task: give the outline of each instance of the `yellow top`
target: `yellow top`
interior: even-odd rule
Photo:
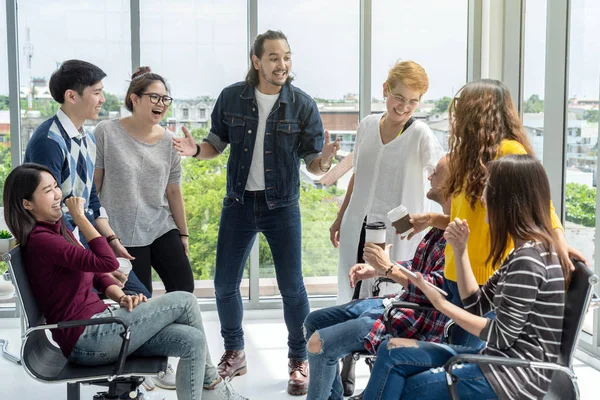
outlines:
[[[479,285],[483,285],[499,266],[494,267],[490,264],[485,262],[490,252],[490,237],[489,226],[485,221],[486,210],[480,200],[476,201],[475,209],[472,209],[463,191],[452,198],[451,206],[450,221],[452,221],[456,218],[462,219],[466,219],[469,225],[470,233],[467,244],[469,258],[474,275]],[[445,255],[445,278],[451,281],[457,281],[455,259],[452,247],[446,244]],[[518,141],[508,140],[501,141],[498,158],[506,155],[515,154],[527,154],[524,148]],[[562,225],[551,202],[551,211],[552,227],[563,229]],[[505,257],[514,246],[511,239]]]

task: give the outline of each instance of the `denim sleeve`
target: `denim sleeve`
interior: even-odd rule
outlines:
[[[222,153],[230,142],[229,137],[228,126],[222,122],[223,120],[223,92],[221,92],[214,106],[211,116],[211,126],[210,131],[203,141],[211,144],[220,153]]]
[[[319,157],[323,147],[324,131],[320,115],[316,103],[311,99],[307,108],[303,121],[304,125],[300,134],[300,143],[298,152],[298,156],[303,159],[308,167],[311,164],[313,160]]]

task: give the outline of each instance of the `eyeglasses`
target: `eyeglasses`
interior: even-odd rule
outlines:
[[[140,95],[145,95],[149,96],[151,104],[157,104],[157,106],[161,100],[164,106],[168,107],[172,104],[173,98],[169,96],[162,96],[158,94],[154,93],[143,93]]]
[[[416,107],[419,103],[419,100],[408,100],[401,95],[397,95],[393,93],[390,85],[388,83],[388,92],[390,96],[400,103],[401,106],[404,106],[408,104],[409,107],[412,108]]]

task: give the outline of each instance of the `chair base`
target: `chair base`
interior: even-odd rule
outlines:
[[[8,351],[8,340],[4,339],[0,339],[0,344],[2,348],[2,353],[4,357],[10,361],[19,365],[21,365],[21,359],[17,356],[14,355]]]
[[[102,391],[93,396],[93,400],[115,400],[126,394],[128,399],[138,399],[138,387],[144,382],[144,377],[136,376],[130,376],[132,377],[118,378],[110,382],[105,380],[101,381],[97,381],[83,382],[87,385],[108,386],[108,391]],[[81,382],[67,383],[67,400],[81,400],[80,391]]]

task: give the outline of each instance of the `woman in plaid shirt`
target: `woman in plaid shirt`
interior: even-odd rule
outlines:
[[[306,331],[310,377],[310,381],[307,398],[312,400],[327,399],[343,399],[343,390],[339,370],[339,359],[354,352],[366,349],[374,355],[378,346],[388,333],[407,338],[430,341],[440,341],[447,318],[437,311],[428,311],[397,309],[392,312],[392,320],[393,332],[387,332],[383,320],[384,307],[382,297],[362,300],[355,300],[346,304],[314,311],[306,319],[304,325]],[[358,280],[366,279],[379,275],[387,275],[407,289],[397,295],[395,299],[429,305],[429,301],[417,287],[408,281],[407,277],[397,268],[389,268],[393,264],[386,253],[379,246],[367,242],[364,251],[364,259],[370,264],[357,264],[350,271],[350,280],[353,287]],[[420,243],[413,259],[402,263],[406,267],[412,271],[419,272],[430,282],[440,288],[443,283],[444,251],[446,242],[443,236],[444,231],[435,228],[430,230]],[[439,162],[429,178],[432,187],[427,194],[428,198],[441,204],[445,212],[450,209],[450,201],[441,197],[441,185],[447,172],[445,156]]]

